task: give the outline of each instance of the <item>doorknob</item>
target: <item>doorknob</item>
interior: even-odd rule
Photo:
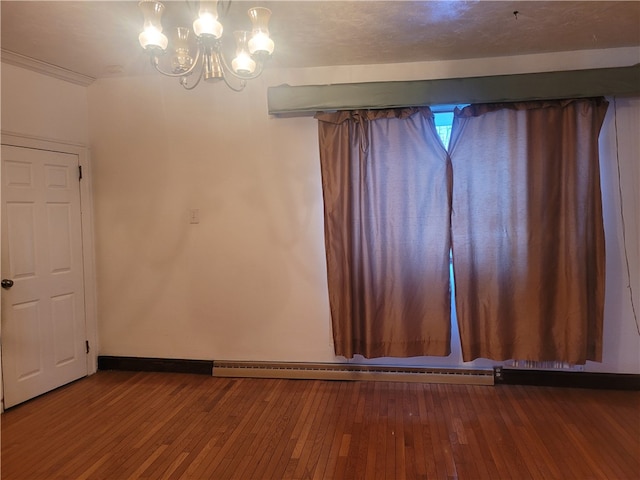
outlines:
[[[5,289],[9,289],[13,286],[14,282],[12,280],[8,279],[2,279],[1,283],[0,281],[0,286]]]

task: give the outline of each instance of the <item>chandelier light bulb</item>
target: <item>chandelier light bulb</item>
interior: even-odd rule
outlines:
[[[232,61],[232,67],[235,72],[242,75],[250,75],[255,71],[256,63],[251,57],[247,49],[248,32],[244,31],[235,31],[234,35],[236,39],[236,56]]]
[[[168,39],[162,32],[161,16],[165,8],[163,4],[154,0],[144,0],[139,3],[139,7],[142,11],[145,19],[143,29],[139,36],[139,41],[142,47],[146,50],[153,50],[157,49],[166,50],[168,43]]]
[[[249,9],[248,14],[253,24],[252,35],[248,43],[249,52],[253,55],[255,54],[259,55],[261,54],[272,55],[274,48],[274,41],[269,37],[268,23],[272,12],[269,9],[261,7],[257,7]]]
[[[200,1],[199,17],[193,22],[193,29],[195,34],[199,37],[212,37],[216,39],[221,37],[223,30],[222,24],[218,21],[217,6],[217,0],[212,1]]]

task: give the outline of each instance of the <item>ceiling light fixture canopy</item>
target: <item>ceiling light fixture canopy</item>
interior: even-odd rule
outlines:
[[[143,30],[139,36],[140,44],[150,56],[152,66],[163,75],[179,78],[180,84],[186,89],[190,90],[196,87],[202,79],[211,82],[222,80],[233,90],[240,91],[246,86],[246,80],[255,78],[262,73],[265,61],[269,59],[274,49],[274,43],[269,34],[268,24],[271,14],[269,8],[255,7],[247,11],[252,24],[252,31],[234,31],[236,43],[236,55],[230,66],[221,51],[223,26],[218,19],[218,1],[200,1],[197,16],[192,25],[192,29],[181,25],[172,29],[171,42],[163,32],[162,18],[165,8],[162,2],[155,0],[143,0],[138,4],[144,16]],[[171,50],[171,71],[166,71],[161,68],[159,58]],[[191,56],[190,41],[195,36],[197,51],[195,58]],[[239,80],[239,86],[234,86],[228,80],[229,75]],[[194,74],[195,82],[190,85],[189,78]],[[228,0],[226,10],[228,12],[231,1]]]

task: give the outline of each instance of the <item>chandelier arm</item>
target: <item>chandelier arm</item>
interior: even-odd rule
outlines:
[[[170,77],[184,77],[191,74],[194,70],[197,65],[201,55],[201,48],[199,47],[195,58],[190,68],[184,72],[178,73],[164,72],[159,66],[159,60],[157,55],[153,55],[150,57],[152,66],[161,74]]]
[[[235,72],[229,65],[223,53],[221,51],[219,55],[221,60],[224,67],[225,73],[228,73],[234,77],[241,80],[249,80],[254,79],[261,75],[264,69],[263,62],[260,61],[256,62],[257,69],[257,73],[255,73],[248,75],[240,75]]]
[[[198,11],[198,7],[197,3],[199,2],[189,0],[185,0],[188,9],[192,16],[196,16]]]
[[[231,5],[232,0],[228,0],[225,6],[225,1],[223,0],[219,0],[220,8],[221,6],[224,10],[221,14],[219,11],[219,15],[220,19],[224,20],[228,15]]]
[[[188,86],[186,83],[186,77],[182,77],[181,79],[181,83],[182,87],[186,90],[192,90],[196,88],[204,76],[204,63],[203,65],[197,80],[192,86]]]
[[[226,75],[223,75],[223,79],[225,84],[232,90],[236,92],[241,92],[245,88],[247,84],[245,80],[241,80],[240,85],[239,87],[235,87],[228,82]]]

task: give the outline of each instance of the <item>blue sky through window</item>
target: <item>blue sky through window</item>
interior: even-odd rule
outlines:
[[[448,149],[452,126],[453,120],[453,111],[444,111],[440,112],[434,112],[434,118],[437,132],[441,139],[444,146]]]

